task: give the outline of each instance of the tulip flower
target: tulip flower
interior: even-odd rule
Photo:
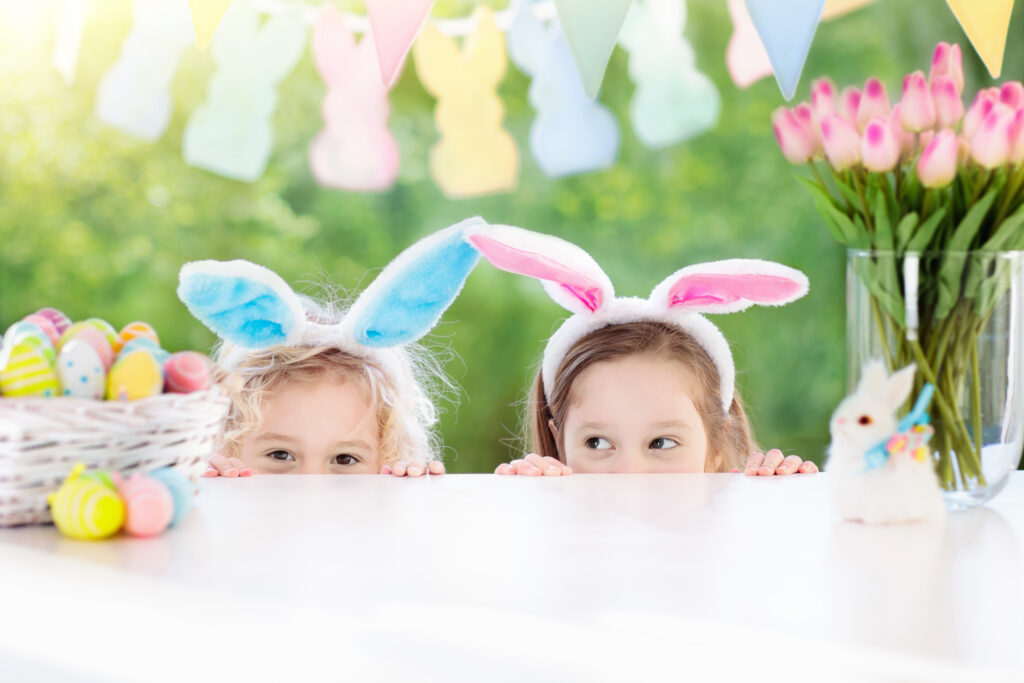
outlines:
[[[824,152],[816,117],[810,105],[806,103],[801,103],[794,107],[792,111],[801,125],[812,139],[814,146],[813,158],[821,158]]]
[[[916,71],[904,77],[900,107],[900,122],[905,130],[915,132],[932,129],[936,123],[936,116],[935,105],[923,72]]]
[[[857,125],[857,114],[862,94],[861,90],[855,86],[849,86],[843,90],[840,98],[842,114],[851,124]]]
[[[995,103],[990,111],[985,117],[970,140],[970,150],[972,158],[980,165],[991,170],[1007,163],[1013,144],[1014,125],[1016,118],[1016,112],[1002,103]]]
[[[952,78],[946,75],[935,77],[931,85],[931,91],[936,113],[936,122],[939,128],[953,128],[958,124],[964,113],[964,107]]]
[[[889,119],[893,130],[893,134],[899,145],[901,157],[910,157],[915,151],[915,141],[914,134],[907,132],[902,123],[902,103],[897,103],[890,112]]]
[[[1008,81],[1001,86],[1000,91],[1000,101],[1015,110],[1020,109],[1024,104],[1024,84],[1016,81]]]
[[[772,114],[772,125],[778,143],[783,154],[789,162],[796,164],[808,162],[813,158],[816,147],[816,141],[793,112],[785,107],[780,107]]]
[[[838,171],[846,170],[860,162],[861,146],[860,136],[856,127],[844,117],[836,113],[830,113],[821,119],[820,125],[825,154],[830,164]]]
[[[930,188],[940,188],[949,185],[955,177],[958,165],[959,149],[959,143],[957,135],[951,130],[943,129],[934,135],[931,141],[921,154],[917,167],[917,175],[923,186]]]
[[[877,116],[867,124],[861,142],[861,157],[864,167],[870,171],[879,172],[886,172],[892,170],[896,165],[900,156],[900,142],[896,139],[894,128],[888,116]]]
[[[831,80],[827,78],[820,78],[813,82],[811,89],[811,106],[815,114],[816,120],[822,120],[824,116],[833,112],[835,107],[834,102],[836,90],[835,86]]]
[[[890,106],[885,87],[878,78],[870,78],[866,83],[857,109],[857,125],[863,131],[871,120],[880,116],[887,116],[890,112]]]
[[[934,50],[929,79],[933,83],[938,76],[950,76],[956,88],[957,95],[961,95],[964,87],[964,78],[961,51],[959,45],[940,42]]]
[[[978,127],[985,118],[992,110],[999,99],[999,90],[995,88],[988,88],[978,92],[970,108],[964,116],[963,129],[963,134],[968,139],[972,139]]]

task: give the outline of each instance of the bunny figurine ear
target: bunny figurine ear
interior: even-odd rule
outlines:
[[[699,313],[729,313],[741,311],[753,305],[781,306],[804,296],[809,288],[808,279],[802,272],[774,262],[748,259],[733,259],[690,266],[678,271],[666,279],[653,290],[650,299],[652,303],[674,310],[684,309]]]
[[[256,349],[284,343],[295,343],[302,332],[305,315],[304,308],[299,298],[278,275],[264,267],[242,260],[224,262],[206,260],[186,264],[181,268],[177,294],[193,315],[222,339],[243,348]]]
[[[431,235],[408,248],[392,261],[360,296],[345,317],[355,342],[367,347],[391,347],[415,341],[430,331],[461,290],[466,279],[479,260],[479,254],[465,239],[464,232],[468,227],[484,223],[482,218],[474,217]]]
[[[609,278],[589,254],[576,245],[556,237],[510,226],[488,225],[467,231],[467,238],[491,264],[503,270],[541,280],[547,292],[555,302],[574,313],[588,314],[595,313],[614,298],[614,288]]]

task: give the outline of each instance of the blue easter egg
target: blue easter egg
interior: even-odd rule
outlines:
[[[150,477],[158,480],[164,484],[170,492],[174,503],[174,511],[170,526],[176,525],[187,513],[191,507],[197,490],[194,484],[188,477],[178,470],[171,468],[162,468],[148,473]]]

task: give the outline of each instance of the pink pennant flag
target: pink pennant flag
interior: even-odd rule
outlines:
[[[433,0],[366,0],[366,7],[372,29],[380,67],[381,77],[385,85],[389,87],[394,83],[401,65],[415,38],[425,21],[433,4]]]
[[[772,74],[771,62],[749,14],[742,0],[728,0],[728,8],[733,22],[734,30],[727,47],[726,60],[727,69],[733,81],[739,88],[744,89],[763,78]]]

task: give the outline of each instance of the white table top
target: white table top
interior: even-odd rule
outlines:
[[[461,474],[407,481],[384,476],[270,476],[202,481],[197,507],[181,525],[160,537],[89,543],[64,539],[51,527],[0,530],[0,671],[10,680],[175,680],[610,680],[666,678],[802,680],[1024,680],[1024,473],[1019,473],[988,507],[951,515],[945,528],[922,526],[871,527],[831,520],[826,474],[754,479],[739,475],[575,475],[563,479]]]

